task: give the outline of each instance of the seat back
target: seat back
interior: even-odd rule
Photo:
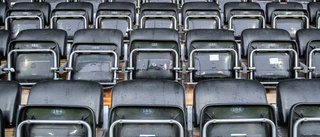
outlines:
[[[93,13],[96,13],[98,8],[99,4],[102,3],[103,0],[77,0],[77,2],[88,2],[92,4],[93,6]]]
[[[82,29],[87,29],[89,24],[92,24],[93,18],[93,7],[91,3],[83,2],[63,2],[56,5],[56,9],[53,10],[51,14],[51,24],[50,28],[53,29],[62,29],[66,31],[68,35],[68,39],[73,39],[74,34],[77,30]],[[65,16],[69,17],[71,18],[65,18]],[[74,24],[78,24],[79,25],[74,25]]]
[[[121,31],[126,39],[129,39],[132,27],[135,22],[136,14],[135,10],[135,6],[133,3],[123,2],[111,2],[107,3],[101,3],[99,6],[97,13],[97,19],[99,19],[96,23],[96,28],[100,28],[105,29],[105,28],[112,29],[116,29],[121,30]]]
[[[177,79],[177,72],[174,68],[178,67],[180,52],[179,37],[177,31],[170,29],[152,28],[147,29],[140,29],[133,31],[130,40],[130,44],[129,48],[130,54],[130,64],[134,69],[130,75],[131,78],[136,79],[170,79],[172,80]],[[165,49],[166,51],[160,51]],[[155,52],[159,51],[161,52]]]
[[[220,17],[219,6],[217,3],[211,2],[189,2],[184,4],[183,5],[182,10],[182,14],[183,18],[182,21],[185,26],[185,29],[189,30],[196,29],[217,29],[221,27],[221,21]],[[211,17],[208,16],[212,15],[211,16]],[[220,25],[219,23],[220,21]]]
[[[297,30],[302,29],[308,29],[309,27],[309,20],[307,11],[303,9],[302,5],[300,3],[292,2],[282,2],[280,3],[268,3],[267,6],[268,15],[268,19],[272,26],[272,28],[279,28],[287,30],[290,34],[293,39],[295,39],[296,33]]]
[[[177,25],[178,9],[176,4],[170,3],[143,3],[140,9],[140,28],[166,28],[177,29],[176,27]]]
[[[228,23],[228,29],[233,30],[236,37],[240,37],[243,30],[250,28],[264,28],[265,21],[264,17],[264,13],[259,4],[254,2],[230,2],[225,4],[224,9],[225,19],[225,23]],[[250,15],[250,17],[247,16]]]
[[[30,91],[27,104],[30,105],[44,105],[63,106],[67,105],[74,106],[78,105],[79,106],[86,106],[92,109],[94,113],[95,117],[95,122],[100,128],[102,124],[102,115],[103,96],[103,92],[102,88],[99,83],[94,82],[90,81],[43,81],[45,82],[40,82],[33,86]]]
[[[242,57],[246,57],[250,55],[248,51],[248,47],[249,45],[252,41],[267,40],[281,41],[282,40],[291,40],[290,35],[289,33],[284,30],[278,29],[247,29],[249,30],[244,30],[241,37],[242,39],[241,38],[242,44],[241,42],[242,52]]]
[[[111,104],[112,104],[112,108],[110,112],[110,125],[115,123],[121,119],[124,123],[115,125],[113,131],[111,128],[109,132],[114,132],[114,136],[141,136],[145,135],[158,136],[171,136],[175,137],[180,136],[185,133],[185,129],[186,125],[184,110],[185,110],[185,101],[184,90],[182,86],[178,83],[172,81],[162,80],[134,80],[132,81],[127,81],[121,82],[115,85],[113,89],[112,99]],[[149,120],[155,120],[164,121],[164,123],[156,123],[150,124],[142,122],[140,123],[134,123],[128,124],[124,122],[127,120],[134,120],[138,121]],[[171,125],[170,123],[166,123],[165,120],[172,120],[178,122],[182,127],[182,131],[179,131],[178,125]]]
[[[233,105],[240,104],[251,104],[255,103],[258,104],[267,103],[266,93],[263,85],[256,81],[251,80],[229,79],[223,80],[208,80],[202,81],[197,84],[194,89],[194,100],[195,116],[196,121],[195,125],[200,125],[200,120],[201,112],[205,107],[206,105],[211,104],[235,104]]]
[[[238,55],[238,49],[237,44],[234,40],[234,36],[232,31],[216,29],[217,30],[208,30],[206,29],[200,30],[192,30],[187,32],[186,38],[187,56],[189,56],[189,60],[195,60],[189,63],[189,67],[192,65],[194,67],[193,74],[193,80],[197,81],[205,79],[218,78],[231,78],[237,77],[233,68],[238,65],[235,64],[236,60],[236,56]],[[196,52],[198,50],[205,50],[201,51]],[[223,50],[219,52],[218,50]],[[217,51],[213,51],[216,49]]]
[[[1,91],[0,92],[0,107],[2,114],[3,120],[1,123],[5,125],[1,129],[7,128],[11,128],[16,126],[16,117],[19,104],[20,106],[21,96],[21,87],[18,83],[14,82],[6,81],[1,81],[0,84]],[[4,133],[2,130],[2,134]]]
[[[37,0],[8,0],[6,1],[8,8],[13,6],[18,3],[23,2],[34,2]]]
[[[120,30],[99,29],[85,29],[83,30],[79,30],[75,33],[74,40],[73,44],[71,48],[72,50],[69,62],[69,66],[73,68],[69,75],[67,79],[78,80],[90,80],[100,82],[114,82],[116,73],[113,72],[117,71],[112,69],[119,66],[119,59],[122,53],[123,41],[122,34]]]
[[[9,20],[4,23],[6,23],[5,27],[6,29],[11,31],[12,35],[11,35],[14,39],[22,30],[33,29],[43,29],[45,25],[49,24],[48,21],[50,10],[50,6],[48,3],[42,2],[41,3],[35,2],[21,2],[13,5],[13,7],[8,10],[7,11],[7,15],[6,19]]]

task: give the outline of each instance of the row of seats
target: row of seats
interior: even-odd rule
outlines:
[[[291,40],[290,35],[287,31],[280,29],[247,29],[242,34],[242,43],[240,47],[236,42],[233,33],[227,30],[215,29],[210,30],[204,29],[189,31],[186,36],[186,44],[180,44],[178,31],[167,29],[154,28],[152,29],[138,29],[133,31],[130,40],[129,47],[125,47],[123,43],[123,39],[121,31],[112,29],[86,29],[80,30],[75,33],[74,40],[69,53],[66,49],[67,33],[62,30],[47,30],[43,29],[27,30],[21,31],[15,40],[10,40],[10,33],[5,30],[0,31],[1,53],[1,59],[7,58],[7,63],[1,66],[2,73],[8,73],[8,80],[17,81],[24,86],[33,85],[39,81],[52,79],[56,80],[60,79],[60,74],[67,73],[67,80],[90,80],[99,82],[103,85],[108,86],[116,84],[119,79],[118,73],[122,73],[129,77],[124,80],[139,79],[164,79],[180,81],[184,84],[185,80],[184,75],[188,73],[189,77],[188,84],[196,84],[196,82],[207,79],[231,78],[242,79],[241,73],[247,73],[249,79],[259,80],[265,84],[269,84],[273,85],[283,79],[288,79],[299,78],[299,73],[304,74],[310,79],[319,77],[320,65],[318,57],[320,34],[320,29],[307,29],[299,30],[297,34],[297,42]],[[248,61],[247,66],[241,61],[241,57],[247,57]],[[66,63],[60,66],[60,59],[67,58]],[[305,57],[306,62],[299,62],[299,57]],[[120,59],[123,58],[123,64],[120,68]],[[188,58],[188,63],[184,62]]]
[[[307,29],[299,30],[297,34],[297,41],[292,41],[288,32],[280,29],[247,29],[242,34],[242,43],[240,47],[236,42],[233,33],[227,30],[215,29],[210,30],[204,29],[189,31],[186,36],[186,44],[180,44],[178,31],[170,29],[163,29],[155,28],[153,29],[142,29],[134,30],[130,39],[129,47],[125,47],[123,43],[121,31],[110,29],[84,29],[76,32],[70,53],[66,51],[67,36],[66,32],[62,30],[47,30],[43,29],[27,30],[21,31],[15,40],[10,40],[10,33],[5,30],[0,31],[1,51],[2,59],[7,58],[7,63],[2,65],[2,73],[8,73],[8,80],[18,81],[21,85],[33,85],[39,81],[52,79],[56,80],[60,79],[60,74],[67,73],[67,80],[90,80],[99,82],[103,85],[115,85],[119,79],[118,73],[122,73],[129,77],[124,80],[139,79],[156,79],[181,80],[183,84],[185,80],[184,74],[189,74],[189,79],[187,84],[194,84],[199,81],[207,79],[230,78],[241,79],[241,73],[247,73],[249,79],[259,80],[265,84],[276,84],[279,80],[288,79],[299,78],[299,73],[306,75],[306,78],[319,78],[320,64],[318,57],[320,34],[320,29]],[[241,57],[245,57],[248,59],[247,66],[241,61]],[[66,63],[60,66],[60,59],[67,58]],[[304,58],[305,55],[306,62],[299,62],[299,57]],[[123,58],[123,65],[120,67],[120,58]],[[187,58],[189,63],[184,62]]]
[[[281,28],[288,31],[294,40],[296,31],[300,29],[308,29],[310,24],[314,25],[319,29],[318,12],[320,2],[311,2],[308,6],[308,11],[304,9],[302,4],[297,2],[274,2],[266,4],[266,11],[263,10],[257,2],[229,2],[224,5],[224,10],[220,9],[218,3],[208,2],[191,2],[184,4],[181,10],[181,14],[179,14],[179,10],[176,4],[168,3],[143,3],[137,13],[133,3],[119,2],[109,2],[100,4],[95,12],[91,3],[85,2],[64,2],[57,4],[54,9],[50,10],[50,4],[45,2],[21,2],[15,4],[6,10],[5,4],[1,4],[0,16],[1,20],[0,25],[4,24],[6,30],[10,30],[14,39],[21,30],[30,29],[41,29],[47,26],[51,29],[62,29],[66,31],[70,40],[72,40],[75,32],[80,29],[84,29],[94,27],[99,29],[108,28],[118,29],[122,31],[125,39],[129,39],[131,32],[135,26],[141,28],[170,28],[186,32],[193,29],[219,29],[226,23],[228,30],[233,30],[236,37],[240,38],[242,31],[248,28],[266,28],[266,24],[270,24],[270,28]]]
[[[183,137],[187,136],[192,137],[192,126],[200,127],[200,137],[213,136],[249,136],[274,137],[278,136],[277,130],[278,120],[280,126],[288,127],[288,133],[289,137],[301,136],[319,136],[319,103],[318,105],[320,79],[314,79],[312,80],[286,80],[279,83],[277,90],[277,108],[267,103],[265,87],[256,81],[250,80],[208,80],[200,82],[195,86],[194,93],[194,101],[193,106],[189,105],[185,106],[185,94],[183,86],[177,82],[164,80],[136,80],[120,82],[114,86],[112,93],[111,109],[107,106],[102,106],[102,87],[97,83],[89,81],[49,81],[39,82],[31,88],[27,104],[19,107],[20,103],[21,88],[19,84],[14,82],[4,81],[0,81],[0,89],[2,118],[1,123],[5,126],[1,126],[1,137],[3,137],[3,129],[10,127],[17,127],[16,132],[17,137],[40,136],[77,136],[96,137],[96,127],[102,127],[104,131],[103,137],[107,136],[111,137],[116,136],[166,136]],[[279,111],[279,117],[276,116]]]

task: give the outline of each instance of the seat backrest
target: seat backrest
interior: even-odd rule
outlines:
[[[302,80],[297,79],[293,80],[285,80],[278,83],[277,88],[276,96],[277,96],[276,100],[278,108],[280,125],[285,125],[288,121],[289,112],[292,106],[296,104],[297,103],[309,102],[310,103],[315,102],[319,102],[320,93],[318,89],[320,88],[320,79],[316,79],[306,80],[308,79]]]
[[[184,112],[185,108],[185,100],[184,89],[181,84],[173,81],[161,80],[133,80],[129,81],[124,81],[119,83],[114,86],[112,96],[112,100],[111,102],[112,108],[110,112],[110,124],[120,119],[127,120],[125,119],[136,120],[174,120],[178,122],[182,125],[183,131],[181,131],[185,133],[185,116]],[[121,127],[114,127],[119,129],[115,130],[115,134],[120,135],[125,135],[138,136],[142,134],[154,134],[160,136],[174,136],[181,135],[177,130],[177,126],[170,125],[169,123],[163,124],[147,124],[143,123],[139,124],[131,124],[127,125],[124,122]]]
[[[205,12],[206,12],[213,14],[218,14],[218,16],[220,16],[219,9],[219,5],[217,3],[213,2],[190,2],[183,4],[182,10],[183,20],[184,24],[186,23],[184,22],[186,17],[188,16],[188,12],[193,15],[195,13],[190,13],[193,12],[199,12],[198,15],[204,15],[202,14],[206,15]],[[212,13],[213,12],[215,13]]]
[[[20,105],[21,97],[21,87],[18,83],[9,81],[0,81],[0,104],[0,109],[1,109],[4,122],[4,127],[6,128],[15,127],[16,125],[16,118],[18,106]]]
[[[77,48],[77,50],[100,50],[102,49],[107,50],[111,50],[115,51],[118,55],[119,56],[121,55],[123,46],[123,37],[121,31],[113,29],[83,29],[77,31],[74,36],[73,46],[71,49],[73,50],[72,48]],[[88,45],[92,44],[92,46],[79,48],[75,47],[73,47],[77,44],[84,44]],[[107,49],[103,48],[106,46],[111,46],[110,48],[106,47]],[[99,48],[99,45],[104,46]]]
[[[175,106],[184,109],[185,107],[184,89],[183,88],[179,83],[167,80],[129,80],[131,81],[126,81],[120,82],[114,86],[112,95],[112,99],[111,103],[112,107],[121,106]]]
[[[130,46],[129,51],[137,47],[134,47],[134,42],[140,41],[155,42],[173,42],[177,44],[178,46],[175,47],[175,49],[179,49],[179,37],[178,32],[172,29],[158,28],[146,28],[144,29],[138,29],[133,31],[130,38]],[[138,46],[139,48],[143,48],[144,47]],[[153,47],[156,48],[162,48],[160,47]],[[147,47],[150,48],[152,48],[152,46]]]
[[[7,30],[0,30],[0,58],[2,59],[7,56],[7,45],[9,44],[11,36],[10,37],[10,32]]]
[[[317,14],[320,9],[320,2],[311,2],[308,4],[308,8],[310,23],[316,23],[317,21]]]
[[[101,11],[109,11],[113,13],[112,11],[130,11],[130,15],[129,15],[131,18],[133,22],[135,22],[135,18],[136,14],[135,9],[135,5],[133,3],[125,2],[108,2],[104,3],[101,3],[98,8],[97,16],[101,15],[105,15],[101,13],[99,13],[99,11],[103,12]]]
[[[290,35],[286,30],[278,29],[247,29],[242,32],[241,41],[242,41],[241,45],[242,49],[242,56],[245,57],[249,54],[248,52],[248,48],[249,44],[253,41],[260,40],[291,40]]]
[[[177,5],[173,3],[144,3],[141,5],[140,12],[140,27],[147,28],[148,26],[147,19],[144,20],[146,21],[141,22],[141,19],[145,17],[145,15],[166,15],[170,17],[174,17],[175,17],[177,21],[178,13],[179,13],[178,10]],[[177,25],[175,24],[173,24],[172,18],[170,18],[169,22],[168,23],[168,19],[154,20],[151,21],[150,27],[154,28],[165,28],[169,27],[172,28]],[[148,18],[150,22],[151,19],[152,18]],[[153,25],[156,24],[158,25]]]
[[[231,41],[235,40],[234,36],[232,31],[220,29],[208,30],[210,29],[198,29],[196,30],[191,30],[187,32],[186,38],[186,42],[187,52],[186,56],[189,56],[190,52],[195,48],[192,47],[192,43],[196,41],[203,41],[207,42],[214,41]]]
[[[13,7],[9,9],[12,10],[39,10],[43,13],[44,19],[45,24],[48,24],[49,22],[49,18],[51,10],[50,4],[45,2],[20,2],[13,5]]]
[[[234,10],[242,10],[247,12],[245,13],[250,15],[250,10],[261,10],[261,8],[259,4],[254,2],[229,2],[224,5],[224,14],[225,20],[223,21],[228,22],[230,18],[233,14],[231,14],[231,11]]]
[[[304,55],[307,55],[306,52],[308,51],[306,51],[308,43],[313,40],[320,40],[320,30],[316,29],[301,29],[297,31],[296,36],[296,41],[299,47],[300,51],[300,57],[304,57]],[[308,58],[307,56],[305,57],[307,58]]]
[[[270,23],[272,20],[272,15],[275,10],[300,10],[298,9],[302,10],[303,8],[303,7],[301,3],[293,2],[271,2],[273,3],[269,3],[266,5],[267,19],[267,23]]]
[[[63,2],[58,4],[57,3],[55,10],[66,10],[70,11],[75,10],[85,10],[88,17],[88,20],[91,24],[93,20],[93,5],[91,3],[85,2]]]
[[[0,1],[0,25],[4,25],[4,19],[5,21],[7,7],[5,3],[1,3]]]
[[[102,3],[102,0],[79,0],[76,2],[88,2],[92,4],[93,6],[93,13],[97,13],[96,12],[100,3]]]
[[[96,119],[96,124],[100,127],[102,124],[102,118],[103,94],[103,90],[100,84],[92,81],[74,81],[49,81],[39,82],[31,88],[28,99],[27,104],[30,105],[81,105],[90,107],[94,111]]]
[[[36,0],[7,0],[7,6],[10,7],[11,7],[16,4],[22,2],[32,2]]]
[[[67,37],[67,33],[63,30],[42,29],[32,29],[30,30],[25,30],[20,32],[16,39],[17,40],[22,40],[41,41],[52,41],[57,43],[59,47],[60,51],[60,56],[66,58]]]
[[[194,91],[194,103],[195,113],[196,125],[199,125],[200,121],[200,115],[201,111],[204,107],[205,106],[209,104],[235,104],[258,103],[267,103],[266,92],[266,91],[263,85],[256,81],[250,80],[228,79],[225,80],[205,80],[200,82],[195,86]]]

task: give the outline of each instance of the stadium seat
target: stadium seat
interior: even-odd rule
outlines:
[[[7,7],[5,3],[1,3],[0,1],[0,26],[3,26],[4,24],[4,19],[5,21]]]
[[[1,126],[0,130],[1,130],[0,136],[3,137],[4,137],[4,128],[9,128],[16,127],[16,117],[19,104],[20,106],[21,96],[21,87],[18,83],[9,81],[0,81],[0,96],[1,104],[0,102],[1,116]]]
[[[240,61],[238,53],[238,47],[236,41],[235,43],[233,32],[228,30],[217,29],[213,30],[206,29],[198,30],[192,30],[187,33],[186,38],[187,55],[189,58],[189,68],[188,66],[189,74],[189,84],[193,84],[198,81],[206,79],[231,78],[240,78],[239,67],[239,63]]]
[[[50,4],[51,6],[51,10],[55,9],[57,4],[59,3],[66,2],[70,2],[73,0],[39,0],[39,2],[46,2]]]
[[[181,4],[179,5],[183,6],[185,3],[194,2],[212,2],[218,4],[216,1],[217,0],[181,0]]]
[[[267,103],[266,92],[264,86],[259,83],[259,82],[251,80],[233,80],[207,80],[199,82],[194,89],[194,97],[195,121],[195,125],[200,127],[200,136],[247,136],[276,137],[276,119],[273,107]]]
[[[31,88],[28,99],[27,104],[19,109],[17,135],[21,135],[22,137],[35,136],[71,136],[90,137],[95,137],[95,133],[96,131],[95,126],[101,127],[102,123],[103,101],[103,92],[102,88],[98,83],[90,81],[46,81],[44,82],[39,82]]]
[[[320,88],[320,79],[313,79],[311,80],[287,80],[279,82],[277,89],[277,98],[276,98],[279,114],[279,118],[280,124],[284,126],[288,126],[289,137],[300,136],[319,136],[320,134],[318,129],[319,125],[319,105],[320,107],[319,101],[320,93],[318,89]]]
[[[178,75],[179,68],[180,48],[178,32],[172,29],[151,28],[147,29],[138,29],[133,31],[130,40],[129,50],[130,54],[129,59],[129,66],[128,68],[130,76],[130,79],[162,79],[179,80]]]
[[[71,55],[69,56],[68,67],[66,68],[68,72],[67,80],[89,80],[99,82],[101,85],[108,86],[116,84],[118,79],[119,59],[121,55],[121,51],[123,46],[123,40],[121,31],[117,30],[109,29],[82,29],[84,30],[79,30],[75,33],[74,38],[73,44],[71,48]]]
[[[110,124],[109,137],[132,136],[150,136],[185,137],[186,126],[185,113],[185,100],[184,89],[182,85],[176,82],[164,80],[134,80],[130,81],[126,81],[116,84],[113,89],[112,98],[111,102],[112,106],[110,112],[110,118],[109,120]]]
[[[135,6],[138,12],[138,10],[139,10],[141,6],[141,1],[143,0],[109,0],[109,2],[124,2],[133,3]]]
[[[295,39],[296,34],[295,36],[297,30],[302,29],[308,29],[309,27],[309,22],[308,13],[307,11],[303,9],[303,7],[301,3],[293,2],[274,2],[272,3],[268,3],[267,6],[267,23],[270,23],[272,28],[279,28],[287,30],[290,34],[292,39]]]
[[[28,29],[42,29],[47,25],[49,24],[50,6],[50,4],[44,2],[38,3],[40,2],[20,2],[15,4],[14,3],[13,7],[8,10],[7,13],[5,24],[5,28],[6,30],[10,30],[12,33],[11,37],[15,38],[18,35],[20,31]]]
[[[184,31],[186,31],[194,29],[220,29],[221,25],[221,22],[219,8],[218,4],[211,2],[187,2],[189,3],[185,3],[182,8],[182,20],[184,27]]]
[[[316,24],[314,25],[318,28],[320,28],[319,13],[320,15],[319,9],[320,11],[320,2],[312,2],[308,4],[308,9],[310,21],[310,24]]]
[[[7,62],[8,64],[6,69],[8,72],[8,80],[18,81],[21,85],[26,86],[33,85],[37,82],[45,80],[56,79],[60,79],[58,74],[59,70],[59,64],[60,58],[63,54],[66,42],[66,32],[62,30],[51,30],[39,29],[37,30],[25,30],[20,32],[15,41],[11,41],[8,48],[8,58]]]
[[[50,28],[53,29],[61,29],[66,31],[68,35],[68,39],[71,40],[73,39],[73,36],[76,31],[82,29],[86,29],[90,26],[88,25],[93,23],[93,7],[91,3],[83,2],[64,2],[62,3],[57,4],[56,9],[53,10],[51,14]]]
[[[244,55],[248,57],[249,76],[248,74],[249,79],[253,79],[261,81],[264,85],[273,85],[278,83],[278,81],[283,79],[298,78],[298,71],[299,69],[298,64],[299,50],[295,42],[290,40],[290,34],[286,30],[278,29],[248,29],[243,31],[242,36],[242,47]]]
[[[261,9],[259,4],[254,2],[229,2],[224,5],[225,23],[228,24],[228,29],[234,31],[234,34],[236,38],[240,39],[241,34],[243,30],[250,28],[265,28],[265,19],[263,10]]]
[[[300,55],[304,55],[306,61],[306,65],[308,69],[308,73],[307,78],[311,79],[314,78],[319,78],[320,76],[319,74],[320,70],[319,71],[320,67],[319,54],[320,49],[319,45],[320,41],[320,30],[316,29],[302,29],[297,32],[297,40],[296,40],[300,47],[300,51],[305,53],[301,53]]]
[[[176,4],[170,3],[143,3],[140,9],[140,28],[167,28],[176,29],[177,31],[178,19],[178,9]]]
[[[133,26],[135,23],[136,14],[135,10],[135,6],[133,3],[123,2],[109,2],[107,3],[101,3],[99,6],[97,13],[96,22],[96,26],[94,26],[98,29],[116,29],[121,30],[125,39],[129,40],[132,29],[133,31]]]

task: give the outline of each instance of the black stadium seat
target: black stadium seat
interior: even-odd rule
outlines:
[[[0,30],[0,59],[4,59],[7,55],[7,46],[9,43],[11,39],[10,32],[7,30]]]
[[[178,21],[178,9],[176,4],[170,3],[143,3],[140,9],[140,28],[166,28],[177,29]]]
[[[287,124],[289,131],[288,137],[293,137],[293,128],[295,123],[300,121],[301,123],[297,123],[297,129],[296,136],[319,136],[320,134],[318,129],[319,125],[319,105],[320,107],[319,101],[320,93],[318,89],[320,88],[320,79],[313,79],[311,80],[288,80],[280,82],[277,87],[277,103],[279,114],[279,118],[280,124],[284,126]],[[313,117],[316,120],[312,120]]]
[[[303,7],[300,3],[294,2],[275,2],[271,3],[267,3],[267,23],[271,23],[272,28],[278,28],[287,30],[290,34],[293,40],[294,39],[295,39],[296,34],[295,36],[297,30],[302,29],[308,29],[309,27],[309,22],[308,13],[307,11],[303,9]]]
[[[191,83],[206,79],[229,78],[239,78],[239,72],[238,68],[240,60],[239,61],[238,48],[236,41],[235,43],[233,32],[228,30],[213,29],[211,30],[204,29],[200,30],[198,29],[196,30],[192,30],[187,32],[186,39],[187,55],[189,59],[189,79],[190,85]]]
[[[186,31],[194,29],[219,29],[221,26],[221,21],[219,9],[219,5],[213,2],[187,2],[189,3],[185,3],[182,8],[182,23],[184,26],[184,31]]]
[[[178,137],[185,136],[186,130],[185,100],[184,89],[181,84],[172,81],[162,80],[134,80],[130,81],[126,81],[116,84],[113,89],[112,97],[109,123],[110,123],[109,137],[130,136],[165,136]]]
[[[223,21],[228,24],[228,28],[229,30],[233,30],[234,32],[235,37],[239,38],[240,37],[243,30],[250,28],[265,28],[265,19],[263,10],[261,9],[259,4],[254,2],[229,2],[224,5],[224,14],[225,20]]]
[[[133,25],[135,24],[136,14],[135,10],[135,6],[133,3],[123,2],[109,2],[107,3],[101,3],[99,6],[96,16],[96,22],[95,27],[98,29],[118,29],[122,32],[125,39],[128,40],[130,37],[131,32],[133,29]]]
[[[16,4],[11,8],[7,11],[5,26],[6,29],[11,31],[12,35],[10,35],[14,38],[18,35],[20,31],[28,29],[42,29],[47,25],[49,24],[50,6],[48,3],[42,2],[41,3],[37,2],[21,2]]]
[[[7,0],[6,3],[7,1],[7,5],[9,8],[18,3],[23,2],[36,2],[36,0]]]
[[[195,87],[194,92],[194,97],[195,119],[196,119],[195,124],[200,126],[200,136],[255,136],[268,137],[276,135],[276,120],[275,113],[272,106],[268,105],[264,86],[259,83],[260,82],[249,80],[207,80],[199,82]]]
[[[9,71],[8,76],[8,80],[12,80],[17,81],[22,85],[32,85],[38,82],[43,80],[58,79],[59,77],[58,73],[59,69],[59,64],[60,58],[65,48],[66,44],[66,32],[62,30],[54,30],[37,29],[33,30],[25,30],[20,32],[15,41],[11,41],[8,48],[8,61],[7,59],[8,66],[7,71]]]
[[[51,15],[50,28],[53,29],[62,29],[66,31],[68,35],[68,39],[71,40],[73,39],[73,36],[76,31],[80,29],[86,29],[90,26],[88,25],[93,23],[93,7],[91,3],[83,2],[64,2],[62,3],[57,4],[56,8],[52,11]]]
[[[29,135],[42,136],[52,135],[59,136],[79,136],[84,137],[91,132],[84,128],[91,129],[92,136],[95,137],[95,126],[101,127],[102,123],[103,101],[103,90],[99,83],[88,81],[46,81],[44,82],[40,82],[33,86],[30,91],[27,104],[19,110],[18,123],[22,128],[17,128],[17,133],[23,136],[31,136]]]
[[[165,79],[178,80],[178,71],[180,70],[179,65],[180,52],[180,48],[178,32],[172,29],[154,28],[149,28],[147,29],[138,29],[133,31],[130,39],[130,43],[129,50],[130,54],[129,59],[130,59],[129,63],[130,79]]]
[[[258,80],[267,85],[273,85],[283,79],[298,78],[298,64],[299,50],[295,42],[290,40],[290,35],[287,31],[280,29],[248,29],[243,31],[242,36],[242,47],[244,55],[247,55],[248,61],[249,72],[248,78]]]
[[[90,80],[98,82],[103,85],[113,85],[117,83],[118,77],[119,60],[122,52],[123,40],[121,31],[112,29],[84,29],[76,32],[74,36],[74,40],[71,49],[71,54],[69,57],[69,65],[67,69],[69,71],[68,73],[67,80]]]

